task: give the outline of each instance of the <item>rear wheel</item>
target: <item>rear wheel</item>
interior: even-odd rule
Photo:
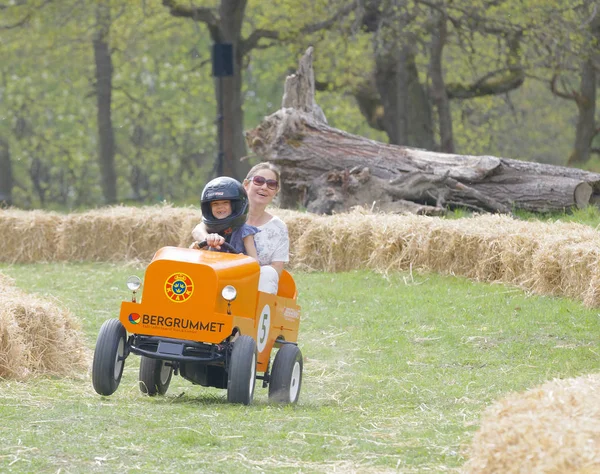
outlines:
[[[139,372],[139,383],[140,391],[151,396],[158,394],[163,395],[167,392],[173,373],[173,368],[170,362],[143,356],[141,358]]]
[[[241,335],[234,343],[229,366],[228,375],[227,398],[228,402],[249,405],[253,399],[256,377],[257,350],[255,340],[249,336]]]
[[[296,345],[290,344],[284,344],[278,351],[275,357],[270,377],[269,386],[269,400],[273,402],[282,403],[296,403],[299,397],[302,379],[303,365],[303,361],[301,351]]]
[[[126,354],[126,331],[124,327],[118,319],[113,318],[104,322],[100,329],[94,353],[92,372],[92,380],[95,391],[99,394],[107,396],[115,392],[120,382],[122,376]]]

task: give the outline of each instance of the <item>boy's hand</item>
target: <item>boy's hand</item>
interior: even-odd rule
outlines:
[[[219,250],[221,249],[221,245],[225,242],[225,238],[215,233],[216,234],[211,234],[207,235],[206,240],[208,246],[216,249]]]

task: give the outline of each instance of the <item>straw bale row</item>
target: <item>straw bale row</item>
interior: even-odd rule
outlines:
[[[58,229],[59,239],[55,260],[74,261],[104,261],[149,260],[158,249],[164,246],[188,246],[191,242],[191,230],[201,219],[201,215],[198,211],[188,208],[175,208],[167,206],[141,208],[112,207],[81,213],[65,215]]]
[[[57,213],[37,211],[0,210],[0,261],[10,263],[27,263],[57,261],[104,261],[149,260],[157,249],[165,245],[186,246],[191,243],[191,230],[201,219],[201,212],[191,208],[174,208],[170,206],[161,206],[138,208],[120,206],[63,215]]]
[[[588,306],[600,306],[600,233],[591,227],[575,223],[523,221],[504,215],[484,215],[456,220],[416,215],[375,214],[360,208],[345,214],[325,216],[280,209],[272,211],[287,223],[291,242],[291,268],[336,272],[365,268],[383,272],[414,268],[462,276],[488,282],[504,282],[536,293],[566,296],[581,300]],[[36,211],[28,212],[9,210],[0,211],[0,238],[5,244],[0,250],[0,261],[15,263],[46,261],[98,261],[149,260],[157,249],[166,245],[187,246],[192,242],[191,231],[201,219],[200,210],[193,208],[178,208],[163,205],[143,208],[114,207],[64,215]]]
[[[495,473],[600,473],[600,373],[575,378],[551,381],[523,393],[512,394],[488,407],[484,413],[480,429],[476,432],[469,450],[469,458],[463,467],[463,472],[480,474]]]
[[[10,278],[0,274],[0,378],[10,378],[23,379],[30,376],[44,374],[76,377],[88,373],[90,354],[84,344],[84,337],[79,325],[69,311],[63,309],[55,303],[34,295],[27,294],[15,287]]]

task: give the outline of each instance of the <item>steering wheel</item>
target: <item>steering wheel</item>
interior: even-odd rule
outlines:
[[[222,249],[218,250],[216,249],[211,247],[210,250],[217,251],[222,251],[228,253],[239,254],[239,252],[232,246],[229,243],[225,242],[220,245]],[[201,249],[205,247],[209,247],[208,246],[206,240],[204,240],[198,243],[198,248]]]

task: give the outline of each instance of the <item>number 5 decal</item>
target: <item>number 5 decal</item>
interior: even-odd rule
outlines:
[[[265,349],[268,339],[269,332],[270,326],[270,309],[269,305],[265,305],[261,312],[261,315],[258,323],[257,344],[257,348],[259,353]]]

